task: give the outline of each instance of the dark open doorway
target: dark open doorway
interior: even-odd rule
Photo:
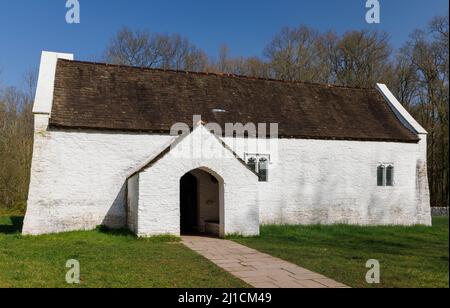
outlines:
[[[199,168],[189,172],[181,178],[180,183],[180,230],[182,235],[204,235],[218,237],[223,236],[224,232],[224,227],[223,212],[224,208],[223,204],[224,200],[224,186],[222,178],[213,172],[205,168]]]
[[[181,221],[181,234],[190,234],[199,232],[198,223],[198,193],[197,191],[198,187],[197,178],[190,173],[189,173],[181,178],[180,185],[180,199]]]

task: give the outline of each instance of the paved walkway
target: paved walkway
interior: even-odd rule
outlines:
[[[236,243],[235,242],[213,238],[190,236],[183,236],[182,241],[186,246],[202,255],[220,267],[254,287],[259,288],[345,288],[346,286],[333,280],[290,263]]]

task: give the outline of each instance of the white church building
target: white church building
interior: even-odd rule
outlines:
[[[371,90],[300,82],[289,82],[232,75],[163,70],[74,61],[73,55],[43,52],[34,107],[35,124],[34,145],[27,213],[22,233],[31,235],[93,229],[100,225],[112,228],[127,228],[142,237],[166,234],[174,235],[200,233],[223,237],[229,234],[258,235],[261,224],[288,224],[431,225],[426,153],[427,133],[402,106],[385,85],[377,84]]]

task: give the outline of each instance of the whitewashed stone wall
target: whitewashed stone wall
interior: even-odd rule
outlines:
[[[258,183],[242,176],[242,169],[226,182],[227,193],[232,194],[233,187],[246,186],[250,192],[257,184],[261,223],[298,224],[324,224],[345,223],[366,225],[393,224],[409,225],[416,224],[431,224],[424,143],[417,144],[281,139],[277,150],[273,152],[268,183]],[[45,131],[46,116],[37,116],[36,129],[28,206],[23,233],[35,234],[92,229],[101,224],[113,227],[122,227],[126,225],[126,206],[125,185],[127,177],[172,142],[173,137],[141,134],[105,133],[93,131]],[[163,171],[147,170],[155,178],[146,180],[155,181],[154,185],[162,190],[169,190],[167,197],[161,200],[163,206],[171,204],[178,198],[179,178],[175,181],[175,176],[200,166],[199,162],[190,162],[183,168],[174,171],[170,186],[165,188],[161,181],[173,168],[169,162]],[[379,162],[395,163],[395,187],[377,187],[376,169]],[[246,149],[244,139],[225,139],[226,143],[235,147],[237,154],[244,158],[245,151],[265,153],[266,149],[255,144]],[[174,215],[174,221],[166,220],[170,230],[159,230],[178,233],[179,222]],[[221,175],[226,166],[216,166],[211,160],[210,167]],[[233,200],[239,206],[240,200],[233,197],[227,201]],[[230,226],[235,231],[240,229]]]
[[[137,174],[128,179],[127,196],[127,204],[128,210],[126,214],[127,216],[127,224],[129,228],[132,232],[137,233],[138,231],[138,217],[139,195],[139,174]]]
[[[38,234],[93,229],[100,224],[115,228],[126,226],[126,180],[132,173],[151,157],[156,155],[168,144],[172,141],[174,137],[138,134],[114,133],[106,133],[94,131],[46,131],[45,116],[38,115],[36,122],[30,189],[28,200],[28,206],[23,229],[23,234]]]
[[[183,150],[170,152],[150,167],[140,173],[139,186],[138,235],[142,237],[167,234],[180,235],[180,180],[183,175],[199,168],[212,174],[219,180],[219,192],[221,207],[220,213],[221,229],[221,237],[228,234],[259,235],[259,214],[258,185],[257,176],[236,159],[231,152],[225,149],[217,139],[201,125],[190,135],[176,146]],[[198,152],[196,146],[198,142],[203,144],[207,157]],[[187,157],[188,152],[192,153],[191,157]]]
[[[424,148],[426,144],[426,135],[421,135],[422,142],[418,144],[373,142],[279,139],[278,148],[269,149],[266,141],[249,143],[243,139],[226,139],[225,141],[239,155],[243,157],[245,152],[267,154],[271,154],[272,160],[269,171],[269,183],[259,183],[260,217],[262,224],[324,224],[397,225],[431,224],[428,182],[426,168],[426,153]],[[393,163],[395,167],[395,187],[377,187],[377,167],[379,163]]]

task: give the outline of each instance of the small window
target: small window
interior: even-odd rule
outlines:
[[[380,164],[377,168],[377,185],[381,187],[386,186],[390,186],[390,187],[394,186],[394,168],[393,164]]]
[[[268,170],[269,164],[268,159],[264,158],[262,158],[259,160],[259,164],[258,168],[259,172],[258,171],[259,177],[259,181],[262,182],[267,182],[268,180]]]
[[[262,182],[268,182],[269,171],[270,159],[270,155],[256,154],[247,154],[246,152],[245,156],[245,160],[249,168],[258,174],[259,181]]]

